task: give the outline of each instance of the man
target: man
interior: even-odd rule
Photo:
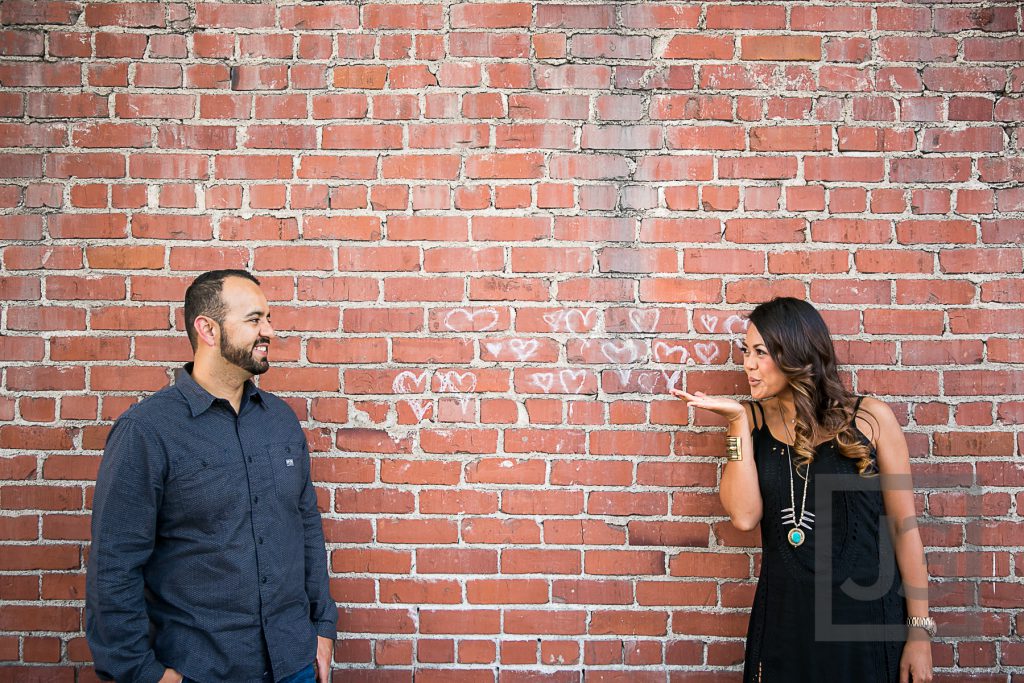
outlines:
[[[314,681],[328,683],[338,610],[329,593],[325,544],[310,471],[307,443],[295,415],[281,399],[256,387],[250,378],[269,369],[268,350],[274,335],[268,305],[256,279],[244,270],[204,272],[187,289],[184,314],[195,360],[178,372],[175,383],[134,406],[118,419],[109,436],[97,480],[87,581],[86,632],[99,676],[133,683]]]

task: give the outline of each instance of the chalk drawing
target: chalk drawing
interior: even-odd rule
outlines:
[[[636,343],[630,340],[617,341],[607,341],[601,342],[600,348],[603,355],[609,362],[619,364],[628,364],[636,361],[639,356],[639,351]]]
[[[525,340],[519,339],[510,339],[507,343],[509,348],[521,362],[527,360],[535,354],[539,347],[539,342],[534,339]]]
[[[541,373],[535,373],[531,375],[530,380],[536,387],[540,389],[546,394],[550,393],[553,386],[554,378],[554,374],[549,372],[545,372]]]
[[[637,385],[644,393],[652,393],[657,385],[659,379],[660,373],[656,372],[642,372],[637,374]]]
[[[720,354],[720,351],[718,345],[710,342],[706,343],[701,342],[694,345],[694,353],[703,363],[708,364],[712,363]]]
[[[634,330],[639,333],[649,333],[654,332],[660,319],[660,309],[633,309],[629,311],[628,316]]]
[[[579,370],[563,369],[556,374],[552,372],[538,372],[531,375],[529,381],[544,393],[548,394],[556,390],[560,389],[559,393],[579,394],[583,391],[587,377],[587,370]]]
[[[467,393],[472,392],[476,389],[477,383],[477,378],[475,374],[471,372],[461,373],[455,370],[438,373],[438,391],[448,393]]]
[[[426,389],[426,382],[428,375],[428,370],[423,370],[419,375],[411,371],[404,371],[395,376],[392,386],[393,392],[402,394],[413,393],[423,393]]]
[[[689,352],[684,346],[670,344],[666,342],[659,340],[654,342],[653,346],[655,359],[656,362],[673,362],[672,358],[677,352],[680,356],[678,362],[684,364],[691,360]]]
[[[563,390],[567,393],[578,394],[582,392],[588,373],[584,370],[572,370],[566,369],[559,372],[559,379],[562,385]]]
[[[705,329],[709,333],[715,333],[719,320],[719,317],[715,315],[706,313],[700,315],[700,320]]]
[[[724,331],[731,334],[734,334],[738,332],[746,332],[749,326],[749,320],[737,315],[731,315],[726,320],[724,324]]]
[[[432,407],[432,401],[423,399],[405,399],[405,402],[409,407],[417,419],[417,422],[423,421],[425,417]]]
[[[562,309],[543,314],[543,318],[552,332],[567,332],[571,333],[585,331],[593,327],[596,323],[598,313],[597,309],[588,309],[584,311],[573,309]]]
[[[662,375],[666,383],[666,390],[676,388],[682,374],[681,370],[675,370],[670,373],[667,371],[662,371]]]
[[[487,331],[492,329],[497,325],[499,318],[499,312],[492,308],[486,308],[473,311],[463,308],[450,310],[446,315],[442,324],[450,331],[463,331],[467,329],[474,331]],[[467,324],[459,324],[464,318]],[[480,323],[476,322],[479,317],[481,319]]]

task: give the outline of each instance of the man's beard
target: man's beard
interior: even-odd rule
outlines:
[[[269,345],[269,338],[260,338],[251,346],[247,348],[231,344],[226,334],[222,334],[220,344],[220,350],[223,358],[230,363],[254,375],[264,374],[269,368],[269,361],[265,358],[261,360],[255,359],[252,354],[254,347],[258,345]]]

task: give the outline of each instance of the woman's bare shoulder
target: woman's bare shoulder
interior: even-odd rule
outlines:
[[[896,417],[891,407],[885,402],[879,399],[869,396],[864,396],[860,403],[858,417],[862,413],[866,413],[880,424],[896,422]]]

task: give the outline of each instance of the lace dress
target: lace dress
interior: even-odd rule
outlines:
[[[901,580],[884,515],[879,478],[858,476],[854,461],[842,456],[833,440],[817,446],[808,481],[803,542],[795,548],[787,538],[794,525],[783,521],[785,510],[793,506],[796,520],[802,507],[805,468],[793,471],[786,444],[775,438],[765,424],[764,408],[755,402],[753,445],[763,503],[761,569],[749,623],[743,681],[753,683],[896,683],[905,634],[906,609]],[[819,547],[831,537],[830,548]]]

